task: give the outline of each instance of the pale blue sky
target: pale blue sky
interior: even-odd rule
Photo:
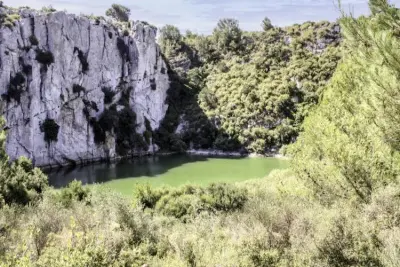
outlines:
[[[11,6],[30,6],[34,8],[51,5],[59,10],[66,10],[71,13],[82,13],[99,15],[103,15],[105,10],[113,3],[118,3],[129,7],[132,11],[132,19],[145,20],[159,27],[168,24],[172,24],[178,27],[183,31],[189,29],[198,33],[210,33],[220,18],[235,18],[239,20],[241,28],[245,30],[259,30],[262,19],[266,16],[270,18],[273,24],[281,26],[304,22],[309,20],[313,21],[326,20],[334,21],[339,15],[337,7],[337,0],[139,0],[135,1],[121,0],[95,0],[97,1],[88,0],[4,0],[5,4]],[[368,0],[342,0],[343,7],[347,10],[351,10],[355,15],[368,14]],[[400,7],[400,0],[391,0],[392,3]]]

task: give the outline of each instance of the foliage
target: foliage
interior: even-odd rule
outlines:
[[[144,141],[143,137],[136,132],[136,116],[135,112],[128,107],[120,111],[118,115],[118,124],[116,128],[116,132],[117,140],[116,138],[117,145],[116,149],[119,155],[127,155],[130,151],[132,155],[133,152],[142,150],[147,151],[148,149],[148,144]]]
[[[0,226],[2,230],[0,249],[0,262],[6,266],[141,266],[208,266],[325,266],[329,267],[346,266],[395,266],[400,259],[397,251],[400,238],[399,223],[395,213],[400,202],[398,185],[390,185],[374,193],[371,204],[356,206],[344,201],[337,206],[325,207],[311,199],[306,185],[286,171],[273,173],[269,178],[232,185],[216,185],[204,188],[197,186],[187,186],[175,189],[169,188],[156,189],[146,186],[137,187],[135,193],[136,204],[145,204],[146,209],[133,207],[129,199],[125,199],[100,187],[93,187],[89,196],[80,202],[77,197],[66,206],[59,197],[63,193],[52,190],[46,192],[37,204],[26,207],[5,206],[0,211]],[[208,207],[225,206],[230,195],[234,200],[239,192],[245,192],[246,200],[239,210],[230,205],[229,209],[207,210]],[[76,182],[76,188],[82,187]],[[72,193],[67,195],[80,195]]]
[[[262,27],[264,31],[267,31],[273,28],[273,26],[270,19],[267,17],[266,16],[262,22]]]
[[[130,20],[129,19],[131,11],[130,9],[122,5],[116,4],[112,4],[112,7],[110,8],[106,11],[106,15],[115,19],[122,22],[126,22]]]
[[[399,77],[400,67],[396,59],[400,56],[399,41],[395,27],[399,21],[399,10],[390,6],[384,1],[371,1],[372,10],[380,10],[373,16],[368,18],[364,17],[357,19],[346,17],[342,19],[342,28],[346,50],[345,56],[323,96],[323,100],[320,106],[307,119],[304,126],[304,132],[289,152],[294,158],[294,164],[297,174],[308,181],[318,197],[329,203],[339,197],[368,202],[374,190],[396,180],[399,175],[399,143],[400,133],[397,126],[400,121],[398,100],[400,96]]]
[[[59,196],[59,200],[61,204],[65,207],[71,207],[73,202],[76,201],[88,201],[88,200],[90,196],[90,192],[89,188],[86,188],[82,186],[82,182],[74,180],[74,181],[69,184],[66,188],[62,189]]]
[[[47,118],[40,126],[41,131],[44,132],[44,140],[49,143],[52,142],[57,142],[58,140],[58,134],[60,126],[52,119]]]
[[[5,26],[11,29],[15,26],[16,21],[20,20],[20,18],[21,18],[19,14],[11,13],[13,14],[1,14],[0,17],[0,26]]]
[[[135,189],[135,203],[141,207],[153,209],[160,213],[168,216],[172,216],[185,221],[194,216],[196,216],[201,212],[205,211],[212,212],[220,211],[227,212],[232,212],[242,209],[247,200],[246,194],[246,190],[237,188],[228,184],[213,184],[205,188],[189,185],[176,189],[152,189],[149,185],[139,186]]]
[[[242,32],[239,26],[239,22],[234,19],[225,18],[220,20],[217,25],[213,32],[213,38],[216,44],[217,49],[223,52],[234,51],[238,49],[241,41],[242,36]]]
[[[47,186],[47,177],[38,169],[33,167],[30,161],[24,157],[22,157],[10,164],[4,148],[6,139],[4,130],[0,130],[0,208],[5,205],[18,204],[24,205],[39,200],[43,191]],[[0,117],[0,129],[3,129],[4,125],[4,121]]]
[[[166,25],[160,29],[160,33],[158,41],[163,52],[168,58],[174,56],[176,56],[177,51],[181,46],[182,37],[180,32],[178,28],[172,25]]]
[[[291,143],[295,140],[309,111],[316,105],[340,58],[339,43],[339,34],[335,23],[307,23],[284,28],[273,27],[266,31],[250,33],[241,31],[237,21],[229,19],[221,20],[211,36],[202,36],[191,33],[183,36],[172,26],[166,26],[161,30],[169,33],[160,36],[160,45],[169,64],[168,72],[171,83],[168,95],[169,108],[162,124],[156,135],[157,144],[164,149],[171,149],[173,143],[180,151],[189,147],[206,149],[241,150],[263,154],[277,151],[281,146]],[[176,133],[176,128],[185,124],[184,133]],[[318,50],[320,42],[324,44],[326,48]]]
[[[99,144],[101,143],[105,143],[107,132],[111,134],[115,134],[116,140],[116,150],[119,155],[123,156],[130,155],[134,156],[134,153],[148,150],[148,143],[142,138],[144,137],[136,132],[137,125],[135,112],[129,107],[129,98],[132,87],[122,88],[122,89],[118,103],[120,109],[117,112],[117,105],[113,104],[109,107],[105,109],[98,119],[94,118],[90,118],[90,123],[93,128],[95,142]],[[107,87],[103,87],[102,90],[104,94],[104,104],[111,104],[116,93]]]
[[[52,5],[48,5],[50,6],[46,6],[42,7],[41,11],[45,13],[53,13],[57,11]]]
[[[54,63],[54,57],[51,51],[45,51],[38,49],[36,51],[36,57],[35,59],[40,63],[46,66],[47,67],[53,63]]]
[[[7,98],[9,102],[12,98],[13,99],[19,103],[20,103],[21,95],[23,93],[26,80],[25,76],[20,72],[18,72],[11,78],[7,93]]]

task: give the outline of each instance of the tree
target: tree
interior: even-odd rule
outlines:
[[[361,17],[357,19],[347,16],[341,19],[341,28],[344,39],[346,50],[343,62],[339,66],[327,89],[324,94],[322,103],[306,121],[304,125],[304,132],[299,138],[296,144],[290,148],[296,173],[310,183],[317,197],[325,201],[330,202],[338,197],[349,199],[355,199],[368,202],[373,191],[380,187],[397,180],[400,174],[400,65],[398,59],[400,55],[400,41],[395,32],[400,21],[397,10],[382,0],[370,1],[372,17]]]
[[[175,56],[178,50],[181,48],[182,36],[178,28],[172,25],[166,25],[160,29],[159,43],[164,54],[168,57]]]
[[[10,164],[9,159],[4,148],[5,145],[6,135],[5,131],[3,130],[4,122],[2,118],[0,118],[0,208],[5,204],[26,204],[41,197],[41,193],[47,186],[47,177],[37,168],[33,168],[31,162],[26,158],[22,157]]]
[[[107,10],[106,12],[106,16],[112,17],[118,21],[124,22],[128,22],[130,17],[131,11],[129,8],[122,5],[116,4],[112,4],[112,7]]]
[[[262,27],[264,31],[267,31],[273,28],[273,26],[270,19],[267,17],[266,16],[262,22]]]
[[[239,47],[241,41],[242,33],[241,29],[239,28],[239,24],[238,20],[232,19],[230,18],[220,19],[217,25],[213,32],[213,36],[218,48],[224,52],[231,51],[236,51]]]

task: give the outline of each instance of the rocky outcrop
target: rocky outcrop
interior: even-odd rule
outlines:
[[[7,122],[8,134],[6,150],[12,160],[20,156],[25,156],[31,159],[36,166],[62,165],[74,162],[79,163],[117,157],[117,139],[115,129],[104,130],[105,139],[100,141],[96,137],[96,127],[100,118],[104,112],[112,109],[115,113],[127,108],[136,113],[136,130],[139,135],[150,129],[157,129],[168,108],[165,103],[169,81],[165,63],[160,54],[160,50],[156,43],[156,28],[139,22],[133,23],[129,32],[122,32],[113,26],[102,22],[60,12],[41,14],[32,12],[21,13],[21,19],[15,22],[15,27],[2,27],[0,31],[0,93],[2,97],[2,112]],[[150,151],[156,149],[151,143],[150,137]]]

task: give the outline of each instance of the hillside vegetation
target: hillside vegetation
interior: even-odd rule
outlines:
[[[216,184],[206,187],[190,186],[155,189],[148,186],[138,186],[133,193],[133,199],[126,199],[97,187],[89,190],[76,181],[59,191],[48,188],[40,171],[30,167],[29,162],[22,160],[9,165],[4,149],[0,149],[0,193],[2,197],[0,213],[0,266],[182,266],[365,267],[396,267],[400,265],[400,224],[399,147],[400,45],[400,10],[390,5],[384,0],[370,0],[371,16],[356,19],[345,15],[341,20],[345,50],[342,60],[323,94],[322,102],[312,110],[296,143],[288,148],[288,152],[293,158],[293,170],[275,172],[265,179],[236,184]],[[4,146],[4,131],[0,132],[0,145]]]
[[[162,147],[172,150],[184,150],[190,147],[194,148],[230,150],[244,149],[249,152],[264,154],[278,149],[283,145],[293,142],[297,136],[304,118],[312,107],[317,104],[324,87],[335,69],[340,57],[339,45],[340,41],[339,25],[327,22],[309,22],[284,28],[276,27],[264,22],[264,31],[256,32],[243,32],[239,27],[238,21],[231,19],[221,19],[211,36],[196,35],[190,32],[182,35],[176,27],[169,25],[162,27],[159,40],[162,50],[171,66],[170,74],[172,81],[169,101],[171,106],[160,132],[164,139],[160,143]],[[181,127],[179,133],[174,132],[177,127]],[[171,138],[166,140],[169,132]]]

